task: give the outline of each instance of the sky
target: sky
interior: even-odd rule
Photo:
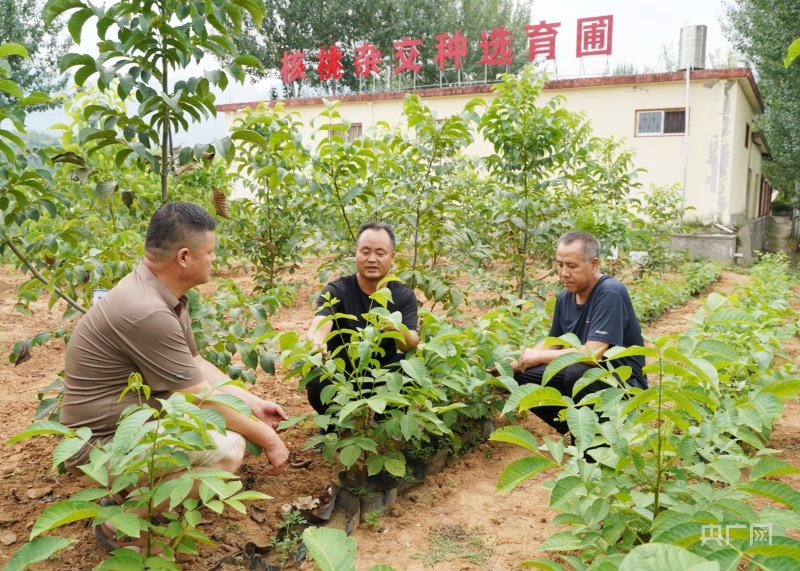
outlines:
[[[707,25],[707,52],[724,58],[731,48],[722,32],[721,23],[725,18],[723,0],[534,0],[530,18],[535,24],[540,21],[561,23],[556,42],[556,63],[559,76],[594,75],[604,73],[606,67],[612,70],[623,63],[634,65],[640,73],[648,67],[657,70],[663,69],[663,60],[661,56],[664,46],[673,51],[676,59],[678,50],[681,28],[687,25]],[[601,55],[586,56],[580,60],[575,56],[577,19],[613,15],[612,55]]]
[[[581,76],[603,75],[622,65],[633,66],[637,72],[663,69],[664,63],[662,53],[665,47],[677,57],[681,27],[688,25],[707,25],[707,53],[718,59],[724,59],[731,49],[721,30],[721,23],[724,19],[723,0],[533,0],[531,12],[532,23],[560,23],[555,43],[556,61],[546,63],[547,70],[563,78]],[[576,57],[576,29],[578,19],[613,15],[612,54]],[[257,100],[265,97],[273,83],[269,81],[230,85],[225,92],[218,93],[217,103],[231,103]],[[224,124],[221,116],[176,137],[177,143],[196,142],[198,134],[203,134],[202,140],[223,136]],[[52,124],[63,121],[65,117],[59,109],[30,115],[27,125],[30,129],[44,131]],[[84,31],[84,40],[77,51],[84,53],[96,53],[90,21]],[[214,70],[218,67],[213,58],[199,66]],[[473,56],[478,47],[470,43],[470,52]],[[195,67],[189,71],[193,76],[201,68]],[[432,43],[426,39],[425,47]]]

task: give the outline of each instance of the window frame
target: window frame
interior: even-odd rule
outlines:
[[[635,117],[634,136],[646,138],[657,137],[685,136],[686,130],[685,126],[687,107],[663,107],[665,108],[635,109]],[[644,113],[660,113],[660,130],[657,132],[640,132],[641,116]],[[666,114],[671,112],[683,112],[684,114],[680,132],[664,132]]]

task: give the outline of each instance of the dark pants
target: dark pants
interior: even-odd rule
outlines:
[[[306,388],[308,401],[312,408],[319,414],[325,414],[327,411],[328,404],[322,402],[321,397],[321,393],[325,387],[333,383],[328,379],[320,381],[320,371],[317,369],[314,377],[306,384]],[[405,358],[405,354],[397,352],[393,355],[389,355],[382,360],[381,366],[388,369],[397,368],[397,364]],[[370,383],[366,386],[369,388],[376,383]]]
[[[575,383],[592,367],[584,363],[577,363],[561,370],[551,378],[546,386],[556,388],[562,395],[572,398],[576,403],[589,394],[608,388],[609,385],[601,381],[595,381],[582,389],[573,398],[572,393]],[[530,409],[531,411],[561,434],[565,434],[569,431],[566,421],[559,420],[558,416],[563,407],[553,406],[541,406]],[[515,374],[514,378],[520,384],[526,384],[533,383],[541,385],[546,365],[540,365]]]

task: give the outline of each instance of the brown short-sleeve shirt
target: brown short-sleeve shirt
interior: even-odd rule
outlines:
[[[96,438],[114,434],[120,413],[128,406],[138,402],[138,397],[131,391],[118,403],[119,396],[126,387],[130,373],[139,372],[152,390],[149,404],[158,408],[157,398],[169,398],[172,392],[198,384],[204,380],[194,360],[198,352],[192,332],[186,296],[177,297],[142,263],[123,279],[82,317],[71,336],[66,350],[63,404],[61,414],[61,423],[73,428],[88,426]]]

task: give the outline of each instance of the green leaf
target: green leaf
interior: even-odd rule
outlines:
[[[146,525],[142,519],[134,513],[124,512],[120,512],[113,515],[109,520],[110,522],[117,530],[126,535],[136,538],[140,537],[140,533],[143,525]]]
[[[489,438],[489,440],[515,444],[528,450],[533,453],[538,453],[539,446],[534,436],[529,431],[518,425],[509,425],[498,429],[493,432]]]
[[[80,44],[81,40],[81,33],[86,21],[94,15],[94,11],[90,7],[85,7],[74,12],[68,21],[67,27],[71,36],[76,44]]]
[[[575,490],[584,483],[582,481],[578,476],[567,476],[557,480],[552,490],[550,500],[550,507],[556,509],[560,509],[564,504],[566,500],[573,499]]]
[[[540,472],[558,466],[554,462],[545,456],[537,455],[519,459],[513,462],[505,468],[501,474],[497,485],[496,490],[502,493],[507,493],[511,491],[521,483]]]
[[[155,413],[153,409],[150,408],[137,411],[121,420],[118,426],[113,439],[111,448],[113,456],[119,457],[127,453],[138,441],[140,437],[140,431],[146,422],[150,421]]]
[[[522,562],[520,565],[527,567],[530,567],[547,571],[566,571],[566,568],[557,563],[548,560],[542,559],[535,560],[530,560]]]
[[[28,58],[29,55],[26,49],[23,45],[16,43],[10,42],[0,44],[0,58],[5,58],[13,55]]]
[[[233,59],[234,64],[242,66],[253,67],[260,69],[263,67],[260,61],[255,56],[249,55],[240,55]]]
[[[342,530],[325,527],[308,527],[303,532],[302,539],[308,550],[309,555],[321,571],[355,571],[356,546],[355,541]]]
[[[360,458],[362,451],[361,447],[354,445],[350,445],[341,449],[339,456],[339,459],[343,466],[348,469]]]
[[[276,357],[277,357],[275,353],[268,351],[262,351],[259,356],[259,364],[263,371],[268,374],[274,375],[276,371],[275,365]]]
[[[43,435],[47,434],[65,436],[72,436],[75,431],[57,422],[44,420],[36,422],[32,424],[22,432],[15,435],[6,441],[6,446],[28,438],[35,436]]]
[[[579,455],[583,455],[586,449],[590,447],[594,439],[597,423],[596,415],[590,407],[582,407],[578,409],[574,407],[568,407],[566,414],[567,423],[570,431],[574,438]]]
[[[73,522],[96,517],[101,516],[100,507],[92,502],[76,500],[65,500],[52,505],[46,508],[37,519],[32,528],[31,535],[32,539],[44,533],[56,528]]]
[[[51,536],[43,536],[34,539],[21,547],[5,565],[2,571],[24,571],[30,564],[46,560],[75,541],[74,539],[69,539]]]
[[[784,61],[785,68],[789,68],[793,61],[800,56],[800,38],[793,41],[787,49],[787,52]]]
[[[552,378],[552,377],[565,368],[577,363],[592,362],[591,358],[579,352],[570,352],[560,355],[548,364],[544,372],[542,380],[542,384],[546,386]]]
[[[749,478],[751,481],[774,476],[800,473],[800,468],[794,466],[779,458],[773,457],[765,457],[760,459],[756,465],[751,470]]]
[[[67,438],[61,440],[56,446],[53,455],[53,463],[54,467],[57,466],[77,453],[85,444],[87,441],[79,438]]]
[[[235,129],[230,136],[231,140],[243,140],[254,144],[263,149],[268,149],[268,142],[263,136],[254,130],[244,129]]]
[[[531,391],[519,401],[518,408],[519,411],[527,410],[535,407],[548,406],[565,407],[568,405],[559,391],[552,387],[542,387],[538,385],[532,385],[534,389]]]
[[[405,373],[407,375],[418,382],[422,382],[429,376],[423,362],[416,358],[411,358],[409,359],[404,359],[400,361],[401,367]]]
[[[800,513],[800,492],[783,483],[763,480],[758,480],[739,485],[738,489],[776,501],[790,508],[795,512]]]
[[[224,394],[215,394],[205,399],[206,402],[211,402],[221,404],[245,416],[253,416],[251,410],[244,402],[241,398],[232,395]]]
[[[45,26],[49,27],[53,20],[65,12],[77,8],[82,8],[84,5],[81,0],[49,0],[45,7]]]
[[[713,561],[709,561],[681,547],[667,544],[653,543],[636,546],[623,560],[618,571],[673,571],[677,569],[689,571],[719,571],[719,564]]]
[[[5,92],[13,96],[18,99],[22,99],[24,96],[22,89],[14,82],[10,80],[6,79],[0,79],[0,90]]]

